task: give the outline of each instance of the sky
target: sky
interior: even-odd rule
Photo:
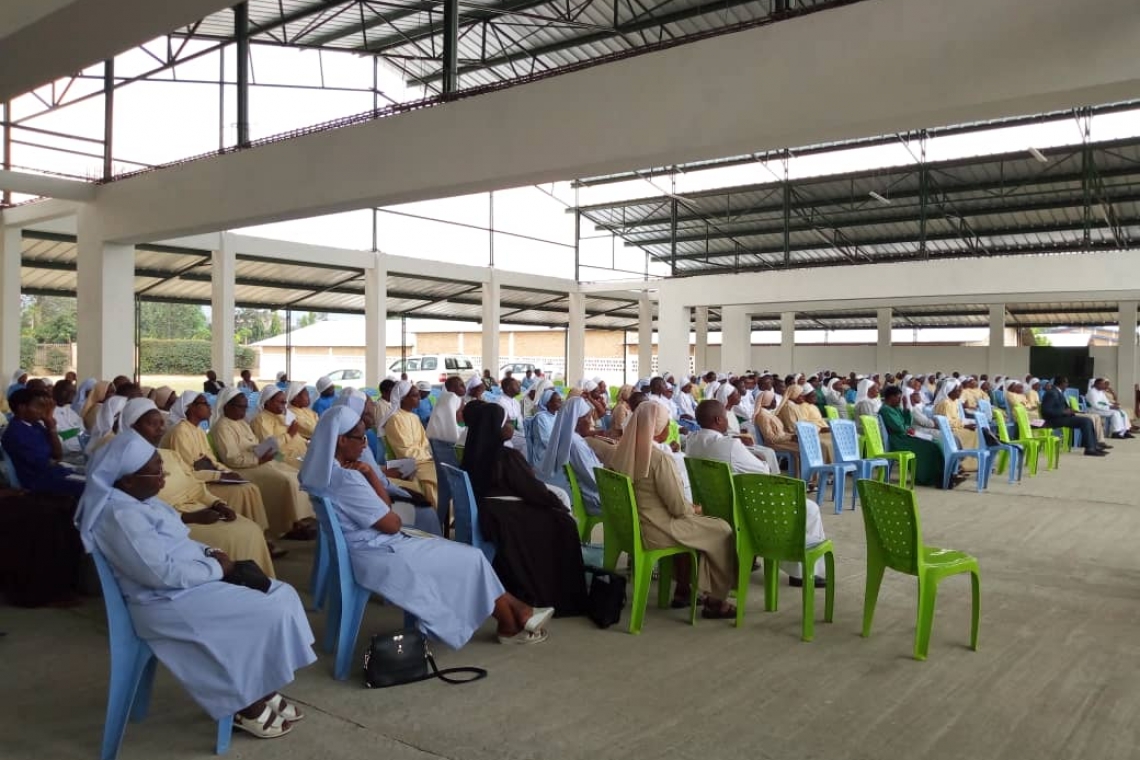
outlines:
[[[393,254],[477,265],[565,277],[574,277],[574,218],[569,207],[617,200],[781,180],[786,175],[784,163],[758,161],[738,166],[576,189],[567,181],[389,207],[376,214],[378,249]],[[115,169],[123,172],[203,153],[236,142],[236,88],[216,84],[220,71],[234,81],[235,53],[231,45],[221,56],[215,52],[179,65],[152,81],[135,82],[117,89],[115,107]],[[250,136],[255,139],[372,109],[374,96],[369,92],[285,88],[276,85],[370,88],[373,76],[373,59],[355,55],[253,45]],[[100,93],[89,100],[29,119],[27,126],[88,138],[82,141],[19,129],[14,131],[13,165],[20,168],[93,178],[101,172],[100,144],[103,120],[103,99]],[[1076,120],[929,139],[926,158],[933,160],[1080,143],[1081,131]],[[371,209],[241,229],[244,234],[369,250],[373,241],[373,214]],[[584,223],[579,249],[581,281],[667,276],[667,265],[649,261],[640,249],[627,247],[607,233]],[[917,162],[917,147],[900,143],[791,158],[786,168],[789,179]],[[1092,140],[1140,135],[1140,110],[1097,116],[1092,123]],[[115,75],[132,78],[153,67],[166,48],[165,38],[119,56]],[[382,62],[378,70],[379,105],[423,98],[423,89],[405,86],[402,76]],[[103,81],[101,64],[83,73],[91,78],[56,82],[54,92],[72,97],[99,92]],[[14,119],[41,112],[53,96],[52,85],[13,101]],[[78,157],[24,143],[70,148],[92,154]],[[184,51],[191,54],[210,47],[206,42],[189,41]]]

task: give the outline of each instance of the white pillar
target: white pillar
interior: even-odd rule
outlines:
[[[22,230],[15,227],[0,228],[0,309],[0,365],[5,373],[10,373],[20,365],[21,276]]]
[[[491,376],[498,379],[500,338],[499,332],[500,328],[499,318],[500,314],[500,287],[495,270],[491,269],[489,275],[489,279],[482,285],[482,368],[491,370]]]
[[[1137,313],[1138,305],[1136,301],[1118,303],[1119,315],[1118,319],[1119,331],[1116,390],[1118,400],[1122,408],[1130,411],[1134,397],[1134,388],[1137,381]]]
[[[78,215],[77,278],[78,358],[78,374],[82,377],[95,377],[108,380],[120,374],[133,376],[135,363],[134,246],[107,243],[103,240],[102,227],[96,211],[89,205],[84,205]]]
[[[751,322],[747,307],[739,306],[723,306],[722,311],[722,341],[720,370],[740,374],[749,369],[751,362]]]
[[[705,306],[694,307],[695,335],[694,358],[695,372],[702,373],[709,369],[708,362],[708,340],[709,308]]]
[[[686,371],[689,365],[690,308],[669,295],[670,291],[663,289],[659,292],[657,322],[658,344],[658,365],[678,375]],[[640,377],[646,377],[647,373],[641,373]]]
[[[585,294],[578,292],[569,292],[568,297],[568,308],[566,342],[565,385],[571,386],[585,375]],[[553,379],[553,370],[546,373]]]
[[[987,353],[987,371],[991,378],[997,375],[1005,375],[1004,361],[1005,323],[1005,304],[991,304],[989,308],[990,329]]]
[[[653,322],[652,303],[648,293],[643,291],[639,298],[638,361],[638,375],[643,378],[648,377],[652,374],[653,339]],[[667,367],[659,362],[659,366],[663,372],[666,369],[678,373],[686,372],[688,362],[675,368]]]
[[[229,240],[229,233],[223,232],[220,236],[221,243],[220,249],[213,252],[211,272],[211,364],[219,379],[228,386],[234,383],[235,345],[235,326],[234,321],[235,297],[236,257]]]
[[[781,341],[777,361],[771,370],[781,376],[794,373],[800,370],[795,364],[795,328],[796,316],[795,312],[782,312],[781,317]]]
[[[386,362],[387,282],[386,258],[377,252],[373,267],[365,271],[365,313],[366,317],[365,332],[365,379],[368,386],[376,388],[387,373]]]
[[[877,319],[878,337],[876,345],[876,361],[874,371],[882,373],[896,370],[892,363],[892,321],[893,311],[890,307],[877,309]]]

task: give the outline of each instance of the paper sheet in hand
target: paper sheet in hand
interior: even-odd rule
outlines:
[[[295,413],[292,412],[291,409],[286,409],[284,417],[285,417],[285,425],[290,426],[297,420]]]
[[[265,455],[268,452],[276,453],[280,448],[279,443],[275,436],[271,436],[254,448],[254,453],[259,459]]]
[[[915,429],[913,434],[913,438],[914,437],[929,441],[933,441],[935,437],[933,433],[927,431],[922,429]]]
[[[410,458],[398,459],[389,460],[384,467],[399,470],[402,479],[408,479],[414,475],[416,468],[416,460]]]

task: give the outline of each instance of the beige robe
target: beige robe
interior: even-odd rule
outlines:
[[[619,401],[612,412],[611,425],[611,429],[618,431],[623,431],[625,423],[632,414],[631,410],[628,403],[624,401]]]
[[[299,470],[304,457],[307,452],[308,442],[300,433],[292,436],[288,434],[288,427],[285,423],[284,416],[273,414],[266,410],[262,410],[258,413],[250,424],[250,428],[260,442],[264,441],[271,437],[275,437],[280,447],[280,461],[287,465]]]
[[[233,522],[218,521],[212,524],[187,524],[191,538],[204,544],[220,549],[234,560],[254,560],[269,577],[275,577],[274,567],[261,527],[239,514]],[[209,507],[219,499],[208,491],[203,483],[195,478],[194,471],[181,455],[171,449],[159,450],[166,474],[165,484],[158,497],[182,514],[199,511]]]
[[[942,415],[947,418],[952,432],[961,443],[962,448],[969,449],[978,449],[978,435],[976,430],[966,428],[960,415],[957,401],[948,398],[934,406],[933,414]],[[977,471],[977,460],[970,458],[960,460],[961,469],[967,471]]]
[[[253,450],[259,442],[247,422],[231,420],[223,417],[212,428],[213,443],[222,462],[258,486],[262,494],[273,535],[278,536],[290,531],[298,521],[308,518],[316,519],[309,497],[300,490],[297,470],[285,464],[273,461],[260,464]]]
[[[735,583],[736,569],[735,545],[731,525],[718,518],[696,515],[692,505],[686,498],[671,457],[655,447],[651,453],[648,477],[633,480],[642,538],[645,547],[651,549],[665,548],[679,544],[702,552],[699,565],[699,589],[717,600],[727,600],[729,592]]]
[[[289,408],[297,418],[299,433],[304,439],[311,439],[319,419],[318,415],[310,408],[306,407],[299,407],[291,406]]]
[[[431,505],[436,506],[438,488],[436,471],[424,425],[416,415],[400,409],[387,422],[385,427],[386,437],[397,459],[409,458],[416,460],[416,471],[413,489],[421,493]]]
[[[260,489],[253,483],[225,483],[220,480],[226,469],[216,457],[203,430],[187,421],[183,420],[167,430],[160,444],[161,448],[176,451],[193,469],[193,463],[205,457],[215,469],[193,470],[195,478],[203,483],[213,496],[226,502],[236,513],[253,521],[264,531],[270,526]]]

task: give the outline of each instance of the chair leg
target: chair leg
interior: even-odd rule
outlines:
[[[230,747],[233,730],[233,716],[229,715],[217,721],[217,732],[215,748],[215,754],[220,756],[226,754]]]
[[[365,606],[370,594],[367,590],[358,587],[351,589],[346,610],[342,609],[335,660],[334,677],[338,680],[346,680],[350,669],[363,616]]]
[[[150,701],[157,664],[157,658],[150,655],[139,676],[137,689],[134,696],[130,717],[131,722],[142,722],[148,714]]]
[[[776,561],[765,557],[764,563],[765,599],[765,611],[769,612],[773,612],[777,611],[778,601],[779,577],[778,568]]]
[[[885,569],[885,565],[875,563],[868,558],[867,566],[862,633],[862,637],[870,637],[871,629],[879,592]],[[829,568],[829,581],[832,574]]]
[[[634,594],[632,604],[629,633],[640,634],[646,611],[650,583],[653,569],[652,563],[643,560],[636,561],[634,571]]]
[[[137,647],[134,653],[126,653],[133,658],[125,667],[112,656],[112,659],[106,716],[101,751],[101,760],[114,760],[117,756],[126,728],[128,718],[133,716],[138,689],[142,676],[153,656],[143,647]],[[144,717],[146,712],[145,707],[141,710]]]
[[[617,561],[621,553],[621,549],[617,544],[616,538],[610,538],[610,531],[607,531],[604,538],[603,549],[603,568],[611,572],[616,569]]]
[[[974,569],[971,573],[972,597],[971,636],[971,641],[970,645],[972,650],[977,651],[978,645],[978,637],[980,618],[980,576],[978,571]]]
[[[826,583],[825,610],[824,621],[828,623],[833,623],[835,594],[835,559],[833,551],[829,551],[824,555],[826,574]]]
[[[806,642],[812,641],[814,634],[814,563],[808,562],[806,555],[802,563],[802,576],[803,580],[802,593],[802,640]]]
[[[322,650],[327,653],[334,653],[341,624],[341,604],[339,588],[333,588],[328,599],[325,620],[325,629],[321,645]],[[329,577],[329,586],[339,586],[337,579]]]
[[[690,549],[690,587],[695,591],[690,596],[690,625],[695,626],[697,621],[697,606],[698,595],[695,590],[699,588],[699,553]]]
[[[743,622],[748,589],[750,582],[751,571],[754,555],[746,552],[738,555],[738,574],[736,590],[736,610],[735,627],[741,627]]]
[[[843,507],[843,503],[845,496],[845,475],[838,472],[833,472],[831,476],[832,480],[832,495],[834,502],[835,510],[835,514],[842,514]]]
[[[937,580],[919,577],[919,587],[917,616],[914,649],[914,658],[918,660],[926,660],[932,628],[938,587]]]
[[[668,557],[658,562],[659,573],[658,584],[658,607],[661,609],[669,609],[671,605],[673,570],[673,565],[676,557]],[[691,593],[696,593],[695,590]]]

